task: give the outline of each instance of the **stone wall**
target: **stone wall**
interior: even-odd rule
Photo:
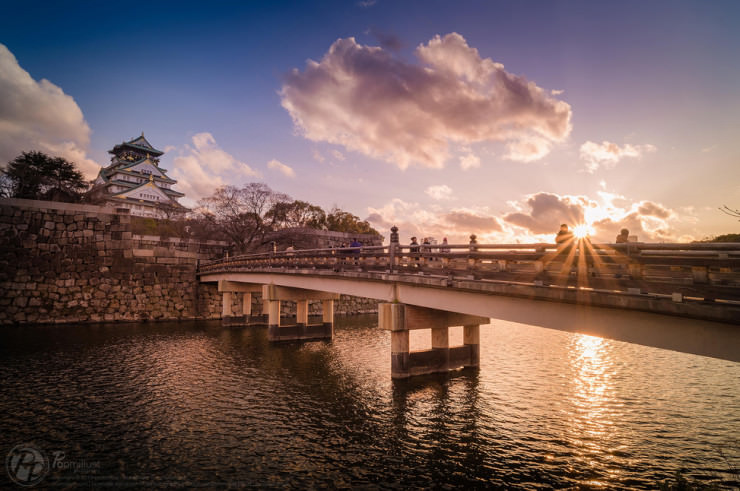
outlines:
[[[198,260],[223,257],[228,244],[214,241],[201,242],[132,235],[127,210],[112,214],[102,207],[30,200],[0,200],[0,324],[49,323],[161,320],[222,317],[221,297],[215,284],[199,284],[195,275]],[[336,314],[363,313],[377,311],[377,301],[344,296],[335,305]],[[295,304],[284,301],[283,315],[295,315]],[[241,312],[241,295],[234,295],[234,312]],[[261,312],[260,297],[254,295],[253,313]],[[320,304],[311,305],[311,313],[320,313]]]

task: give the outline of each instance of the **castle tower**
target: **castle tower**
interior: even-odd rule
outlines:
[[[189,211],[176,201],[185,195],[171,188],[178,182],[166,176],[166,169],[159,167],[159,158],[164,152],[156,149],[146,140],[142,131],[141,136],[114,146],[109,152],[112,156],[110,165],[100,170],[99,174],[94,183],[96,194],[108,206],[119,208],[129,208],[131,215],[159,218],[168,218]]]

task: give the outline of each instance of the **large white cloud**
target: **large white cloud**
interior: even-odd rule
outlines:
[[[287,76],[280,93],[283,107],[289,112],[297,129],[308,139],[342,145],[347,149],[394,163],[403,169],[412,164],[436,168],[442,167],[450,155],[449,142],[465,145],[483,141],[500,141],[512,144],[536,141],[539,147],[527,150],[527,157],[543,157],[553,143],[563,141],[571,131],[571,107],[521,76],[508,73],[501,64],[480,56],[477,49],[470,47],[461,35],[452,32],[443,37],[437,36],[414,51],[419,63],[408,63],[379,47],[359,45],[354,38],[337,39],[319,62],[309,60],[304,72],[295,69]],[[526,150],[520,146],[510,150],[513,159],[515,150]]]
[[[59,87],[46,79],[36,81],[19,64],[16,58],[5,45],[0,44],[0,165],[4,165],[25,151],[41,151],[74,162],[87,178],[94,178],[101,166],[87,156],[87,150],[90,138],[90,130],[77,103]]]
[[[201,198],[211,195],[221,185],[240,185],[246,182],[251,178],[260,176],[261,174],[220,147],[211,133],[203,132],[192,136],[192,145],[184,145],[175,158],[171,176],[179,181],[176,188],[187,195],[185,201],[191,204]]]
[[[585,161],[587,170],[592,173],[600,167],[609,168],[615,166],[618,162],[624,158],[640,158],[643,154],[656,151],[656,147],[649,144],[638,145],[626,144],[621,147],[614,142],[604,141],[601,144],[590,141],[586,141],[580,148],[580,158]]]

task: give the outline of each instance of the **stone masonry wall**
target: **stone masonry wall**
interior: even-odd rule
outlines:
[[[195,275],[198,260],[223,256],[227,244],[209,241],[205,243],[132,235],[128,213],[111,214],[110,210],[95,206],[12,199],[0,201],[0,325],[32,323],[57,323],[160,320],[222,317],[221,297],[215,284],[200,284]],[[377,311],[377,301],[343,295],[335,305],[336,314],[364,313]],[[295,315],[295,303],[283,302],[283,315]],[[261,312],[260,295],[253,295],[253,313]],[[233,312],[241,312],[241,295],[234,295]],[[320,304],[311,304],[310,313],[320,313]]]
[[[204,254],[197,245],[177,248],[150,242],[151,247],[143,248],[132,235],[128,213],[114,214],[95,206],[21,200],[3,200],[0,204],[0,324],[23,323],[54,323],[183,319],[199,317],[198,285],[194,278],[197,260],[216,252],[217,246],[210,243],[208,253]]]

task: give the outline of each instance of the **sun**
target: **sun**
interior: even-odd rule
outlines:
[[[583,239],[590,235],[594,231],[590,225],[583,223],[585,224],[579,224],[574,227],[573,232],[575,238],[579,239]]]

